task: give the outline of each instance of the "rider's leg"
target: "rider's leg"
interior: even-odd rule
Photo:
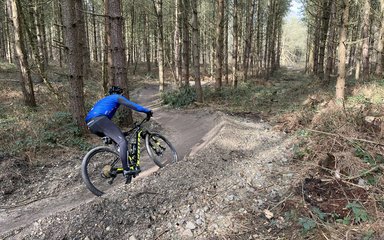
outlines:
[[[119,146],[119,155],[121,159],[123,167],[124,170],[129,171],[129,167],[127,161],[127,155],[128,145],[124,135],[120,129],[109,119],[106,117],[98,117],[93,124],[89,126],[90,130],[94,133],[101,132],[105,135],[113,139]]]

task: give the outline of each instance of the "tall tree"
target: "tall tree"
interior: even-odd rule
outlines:
[[[108,60],[108,73],[110,86],[115,85],[119,86],[126,90],[124,92],[125,97],[129,98],[128,84],[127,71],[127,64],[125,50],[125,45],[123,33],[124,25],[121,6],[121,0],[109,0],[105,2],[105,8],[107,19],[107,25],[108,23],[107,32]],[[129,108],[124,108],[120,117],[120,122],[125,124],[129,124],[133,122],[132,116],[132,112]]]
[[[153,0],[153,2],[157,19],[157,30],[158,28],[157,35],[157,60],[159,68],[159,91],[163,91],[165,86],[164,75],[164,41],[163,20],[163,1],[161,0]]]
[[[376,68],[375,72],[377,76],[381,76],[383,73],[383,58],[384,40],[384,0],[380,0],[380,30],[378,39],[377,56],[377,61]]]
[[[27,106],[34,107],[36,106],[36,103],[32,81],[30,73],[30,69],[29,64],[27,58],[27,52],[25,48],[24,42],[23,29],[23,21],[22,23],[23,15],[20,0],[8,0],[8,3],[12,11],[9,14],[13,24],[14,40],[14,46],[17,60],[21,76],[21,81],[20,81],[25,103]]]
[[[346,49],[347,33],[349,17],[349,0],[343,0],[342,7],[342,13],[339,37],[339,41],[338,56],[339,60],[338,67],[338,76],[336,84],[336,100],[340,103],[344,103],[345,91],[346,65],[345,67],[346,61]]]
[[[189,29],[189,16],[188,12],[190,8],[189,7],[189,0],[183,0],[183,81],[185,86],[189,86],[189,80],[190,74],[189,70],[190,56],[190,50]]]
[[[369,33],[370,29],[370,17],[371,13],[370,8],[371,10],[371,5],[370,0],[364,0],[363,11],[363,16],[362,35],[362,40],[363,38],[362,46],[362,58],[363,76],[363,80],[365,81],[369,79],[369,74],[370,76],[369,69],[369,53],[370,35]]]
[[[182,7],[181,0],[175,0],[175,21],[174,42],[174,52],[175,70],[175,74],[176,84],[179,84],[181,80],[181,76],[182,68],[181,63],[182,65],[181,58],[181,41],[180,43],[181,35],[181,21]]]
[[[192,14],[192,42],[193,46],[192,50],[193,54],[194,72],[193,76],[194,76],[195,87],[197,96],[197,102],[203,103],[203,96],[201,84],[200,73],[200,54],[199,33],[199,26],[198,19],[197,4],[198,0],[193,0],[192,2],[191,0]]]
[[[224,38],[224,0],[216,0],[217,2],[217,12],[218,12],[216,20],[216,51],[215,68],[215,86],[216,90],[220,90],[222,87],[222,82],[223,60]]]
[[[239,41],[239,37],[238,30],[239,32],[238,23],[238,13],[239,11],[238,0],[234,0],[233,5],[233,46],[232,50],[233,66],[232,74],[233,78],[232,80],[233,82],[233,86],[236,88],[238,84],[238,59]]]
[[[245,29],[246,27],[246,32],[243,55],[243,80],[246,81],[247,79],[250,57],[252,43],[253,33],[253,26],[255,10],[255,4],[256,6],[255,0],[247,0],[247,4],[246,11],[247,11],[246,16],[246,24]]]
[[[317,70],[318,68],[318,75],[321,78],[325,77],[324,76],[324,67],[325,51],[328,34],[329,25],[329,21],[331,13],[331,4],[335,1],[331,0],[324,0],[322,6],[321,30],[320,33],[319,52],[318,65]]]
[[[324,76],[324,81],[327,85],[330,81],[330,79],[333,68],[334,56],[334,49],[335,49],[334,45],[334,41],[336,33],[336,17],[337,19],[336,12],[336,4],[338,4],[334,1],[331,1],[331,13],[329,21],[329,37],[327,43],[327,51],[326,66]]]
[[[67,58],[69,83],[70,109],[74,121],[81,129],[85,131],[85,124],[84,119],[85,115],[84,98],[83,90],[84,86],[83,78],[84,70],[84,61],[83,54],[85,39],[80,38],[84,35],[80,33],[85,31],[83,22],[84,18],[83,19],[82,0],[68,0],[62,2],[63,19],[64,29],[65,46]]]

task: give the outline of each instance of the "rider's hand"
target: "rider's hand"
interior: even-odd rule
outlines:
[[[147,112],[147,118],[145,119],[149,120],[151,120],[149,119],[153,116],[153,112],[152,111],[148,111],[150,112]]]

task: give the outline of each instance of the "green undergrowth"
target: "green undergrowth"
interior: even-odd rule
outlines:
[[[1,141],[0,152],[11,155],[19,155],[25,152],[34,152],[45,151],[57,147],[72,147],[80,149],[85,149],[89,147],[84,138],[81,134],[79,129],[73,122],[69,112],[57,112],[47,113],[40,108],[32,109],[25,107],[24,106],[17,116],[7,115],[0,115],[0,132],[7,133],[3,135]]]
[[[254,79],[250,78],[247,82],[241,81],[236,88],[224,85],[221,90],[217,91],[212,85],[203,86],[204,103],[213,106],[219,110],[235,112],[247,112],[264,113],[268,115],[273,115],[295,111],[299,108],[302,101],[304,101],[308,94],[318,92],[317,85],[312,82],[314,81],[301,72],[291,72],[283,70],[275,73],[269,80]],[[166,92],[162,95],[163,104],[178,108],[182,107],[186,107],[193,104],[196,100],[196,93],[194,87],[184,87],[180,89]]]

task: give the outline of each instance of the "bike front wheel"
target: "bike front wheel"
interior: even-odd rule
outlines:
[[[163,136],[157,133],[149,133],[146,135],[145,142],[146,149],[148,153],[148,154],[155,164],[161,168],[169,164],[174,163],[178,161],[178,156],[176,151],[172,144]]]
[[[82,177],[85,184],[90,191],[97,196],[103,195],[108,189],[112,187],[114,182],[118,176],[123,174],[118,174],[118,171],[121,171],[122,165],[119,155],[115,150],[105,146],[101,146],[93,149],[89,151],[83,159],[81,169],[82,173]]]

